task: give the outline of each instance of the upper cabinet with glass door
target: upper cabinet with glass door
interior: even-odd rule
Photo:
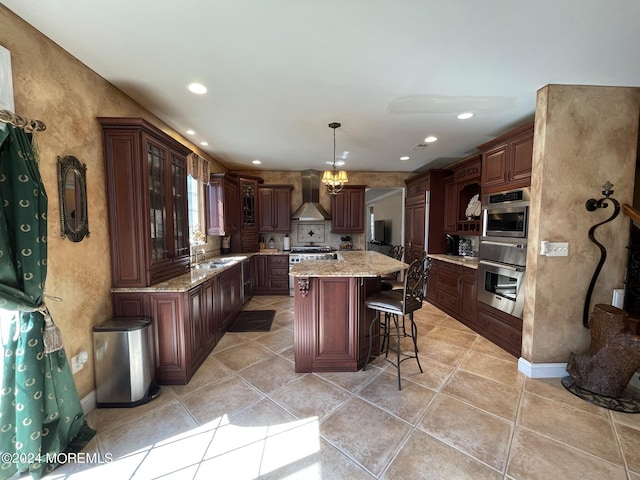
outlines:
[[[189,244],[187,206],[186,163],[188,149],[143,119],[100,117],[103,134],[111,249],[112,279],[114,287],[142,287],[152,285],[189,271]]]

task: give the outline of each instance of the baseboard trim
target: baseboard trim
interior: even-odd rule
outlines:
[[[546,363],[534,364],[520,357],[518,361],[518,370],[531,378],[559,378],[567,376],[568,374],[566,370],[566,363]]]
[[[96,393],[94,389],[87,395],[81,399],[81,404],[83,411],[85,415],[97,407]]]

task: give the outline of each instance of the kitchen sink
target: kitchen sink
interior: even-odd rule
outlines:
[[[196,265],[192,268],[199,270],[204,269],[213,269],[218,268],[224,265],[224,263],[209,262],[205,262]]]

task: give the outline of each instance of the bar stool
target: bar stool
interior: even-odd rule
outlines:
[[[395,272],[385,277],[382,277],[381,286],[382,291],[387,291],[395,289],[402,289],[404,285],[404,282],[398,280],[398,272]],[[390,256],[398,261],[402,261],[404,254],[404,247],[401,245],[394,245],[390,253]]]
[[[365,306],[376,311],[376,315],[369,327],[369,350],[363,370],[365,371],[371,357],[375,326],[379,329],[375,336],[381,336],[385,359],[396,366],[398,378],[398,387],[401,391],[401,382],[400,363],[408,359],[415,358],[421,373],[423,372],[418,356],[417,339],[417,327],[413,318],[413,312],[421,308],[424,296],[426,282],[431,268],[431,259],[425,255],[412,261],[405,274],[403,290],[382,291],[365,298]],[[413,344],[413,352],[402,352],[400,343],[401,329],[404,337],[410,336]],[[396,356],[395,362],[388,357],[392,329],[395,331],[396,344],[394,349]],[[411,324],[410,335],[406,334],[405,321],[407,315]],[[402,325],[400,325],[398,316],[402,316]],[[380,319],[381,313],[385,313],[384,320]],[[393,328],[390,322],[393,318]]]

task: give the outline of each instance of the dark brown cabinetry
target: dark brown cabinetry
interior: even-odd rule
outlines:
[[[261,233],[272,232],[289,232],[291,228],[290,220],[291,216],[291,197],[292,185],[260,185],[258,188],[258,228]]]
[[[115,118],[99,117],[103,135],[111,251],[112,283],[114,287],[145,287],[187,272],[189,268],[189,246],[186,185],[186,160],[189,150],[141,118]]]
[[[242,307],[241,298],[241,265],[237,264],[185,292],[158,292],[154,291],[132,292],[118,292],[113,294],[113,306],[115,316],[129,317],[144,316],[152,318],[154,331],[156,379],[160,384],[186,384],[217,343]]]
[[[516,318],[477,301],[477,270],[472,268],[458,265],[440,260],[432,259],[432,266],[427,285],[427,300],[448,314],[513,355],[518,357],[521,351],[522,329],[522,321]]]
[[[375,315],[374,311],[364,306],[364,298],[380,290],[380,280],[375,278],[331,277],[309,278],[309,292],[304,296],[296,289],[294,302],[295,372],[349,371],[354,372],[362,368],[366,360],[369,346],[369,325]],[[374,353],[378,351],[377,337],[372,348]]]
[[[522,344],[522,320],[495,309],[480,302],[477,303],[477,318],[472,328],[479,333],[514,356],[520,357]]]
[[[532,122],[478,147],[482,154],[482,176],[481,180],[483,193],[488,193],[522,187],[530,185],[531,179],[533,144],[534,128]]]
[[[468,218],[466,214],[467,207],[471,199],[476,195],[480,195],[481,163],[481,155],[476,155],[450,167],[453,172],[452,176],[447,179],[445,186],[445,231],[448,233],[454,233],[464,235],[479,235],[480,231],[480,218]]]
[[[445,230],[445,189],[447,184],[446,179],[452,173],[448,170],[431,170],[425,173],[409,178],[405,182],[407,186],[407,196],[405,200],[405,259],[410,259],[413,255],[425,251],[432,253],[446,253]],[[429,224],[425,225],[428,217]],[[428,231],[428,238],[424,237]]]
[[[452,263],[432,259],[432,266],[427,285],[427,300],[448,314],[459,320],[472,328],[476,313],[476,306],[477,270],[472,268],[460,266]]]
[[[331,231],[334,233],[364,233],[364,224],[365,212],[364,208],[365,196],[365,186],[361,185],[357,186],[346,186],[337,194],[331,197],[331,206],[332,226]]]
[[[256,255],[252,257],[254,286],[253,291],[254,295],[288,295],[289,291],[289,272],[288,255],[271,254],[267,255]]]
[[[225,174],[211,174],[207,190],[206,215],[207,221],[207,234],[231,237],[230,244],[231,251],[237,253],[241,252],[246,253],[257,252],[259,240],[257,219],[258,215],[258,197],[257,192],[258,186],[263,180],[258,177],[251,178],[245,177],[240,177],[235,174],[223,173]]]
[[[238,178],[225,174],[211,174],[209,184],[207,188],[208,195],[207,222],[207,234],[212,235],[223,236],[237,234],[240,230],[240,219],[239,196],[240,187]]]

